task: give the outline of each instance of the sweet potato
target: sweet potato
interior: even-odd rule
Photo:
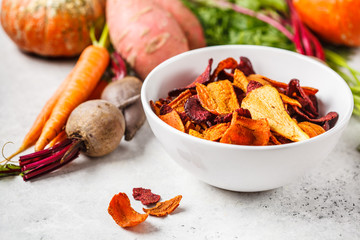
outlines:
[[[133,68],[141,79],[144,79],[152,69],[165,60],[175,55],[189,50],[188,42],[182,30],[177,22],[172,15],[152,1],[146,0],[108,0],[106,7],[106,18],[109,29],[110,39],[115,49]]]
[[[152,0],[169,12],[176,20],[180,26],[184,33],[188,41],[190,49],[194,49],[204,47],[206,46],[206,41],[204,35],[203,29],[199,21],[193,13],[179,0]]]

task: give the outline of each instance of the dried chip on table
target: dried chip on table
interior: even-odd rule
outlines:
[[[201,105],[206,109],[212,113],[217,114],[215,115],[230,113],[234,111],[240,107],[233,87],[231,81],[226,80],[219,81],[210,83],[206,86],[201,84],[197,84],[196,87],[197,92]]]
[[[306,133],[308,134],[310,138],[317,136],[325,132],[325,129],[318,125],[310,122],[305,121],[303,122],[298,123],[299,127]]]
[[[233,115],[230,126],[228,128],[225,132],[220,140],[221,143],[235,144],[240,145],[252,145],[259,146],[268,144],[270,136],[270,127],[266,119],[261,119],[255,120],[243,117],[244,116],[238,116],[238,112],[234,112]]]
[[[179,195],[169,200],[162,202],[158,202],[155,207],[147,209],[143,208],[143,211],[153,216],[157,216],[160,217],[165,216],[173,212],[179,205],[182,198],[182,195]]]
[[[117,224],[123,228],[135,226],[143,222],[147,219],[148,215],[149,214],[141,214],[135,211],[131,206],[130,201],[126,194],[121,192],[115,195],[114,195],[110,202],[108,209],[108,212],[112,217]]]
[[[169,125],[180,131],[185,132],[185,128],[183,123],[177,111],[173,110],[163,115],[159,115],[159,118]]]
[[[156,203],[160,200],[160,195],[152,193],[150,189],[140,188],[133,188],[133,196],[135,200],[137,200],[141,201],[142,204],[147,205],[151,204]]]
[[[276,88],[269,85],[265,85],[252,91],[243,99],[241,107],[249,110],[253,119],[260,119],[265,118],[268,120],[271,130],[293,141],[299,141],[309,139],[309,137],[297,124],[288,114],[285,109],[279,93]]]

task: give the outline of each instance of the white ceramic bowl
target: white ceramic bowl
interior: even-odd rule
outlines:
[[[327,66],[311,58],[289,51],[268,47],[244,45],[224,45],[204,48],[190,51],[176,56],[167,60],[155,68],[144,81],[141,93],[141,100],[151,129],[166,151],[180,166],[187,170],[199,179],[211,185],[228,190],[239,191],[260,191],[272,189],[285,185],[297,179],[313,168],[329,154],[337,143],[351,116],[353,108],[353,100],[351,92],[348,86],[342,78]],[[149,105],[149,100],[157,100],[161,97],[166,97],[169,90],[185,86],[191,82],[204,71],[210,58],[214,58],[213,70],[219,61],[229,57],[239,60],[240,56],[248,57],[253,65],[255,72],[276,80],[288,83],[293,78],[299,79],[302,86],[309,86],[319,89],[317,96],[321,115],[330,111],[336,111],[340,116],[335,126],[323,134],[311,139],[300,142],[275,146],[242,146],[213,142],[197,138],[181,132],[168,125],[158,118]]]

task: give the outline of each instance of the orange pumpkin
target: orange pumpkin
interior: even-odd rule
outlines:
[[[360,46],[360,0],[293,0],[294,5],[301,19],[306,25],[323,39],[328,42],[339,45],[352,46]]]
[[[89,27],[95,25],[102,28],[104,22],[105,0],[9,0],[2,0],[1,13],[1,24],[4,30],[19,48],[26,52],[34,53],[42,56],[59,57],[66,57],[79,55],[85,47],[91,43],[89,35]]]

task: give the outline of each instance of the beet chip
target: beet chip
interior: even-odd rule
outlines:
[[[137,212],[131,207],[129,199],[125,193],[120,193],[115,195],[114,195],[111,201],[108,208],[108,212],[112,217],[117,224],[123,228],[135,226],[146,220],[148,216],[148,214],[141,214]]]
[[[247,86],[247,92],[245,93],[248,93],[255,89],[256,89],[263,86],[264,85],[256,81],[251,80],[251,82],[250,80]]]
[[[300,81],[297,79],[293,79],[289,82],[286,94],[287,95],[290,97],[293,97],[295,93],[303,109],[310,113],[313,117],[317,117],[319,115],[318,110],[316,106],[306,93],[301,87],[300,85]]]
[[[213,60],[212,58],[208,60],[208,65],[204,72],[199,76],[197,78],[195,81],[183,88],[177,88],[172,90],[168,92],[168,96],[172,97],[176,97],[177,96],[184,91],[188,89],[195,88],[196,83],[206,84],[212,79],[210,79]]]
[[[179,195],[167,201],[157,203],[155,207],[148,209],[144,209],[143,207],[143,211],[153,216],[157,216],[160,217],[165,216],[171,213],[178,207],[182,197],[183,196]]]
[[[254,70],[251,62],[247,57],[241,56],[240,58],[240,62],[237,68],[238,69],[242,71],[245,75],[246,76],[248,76],[252,74],[255,74],[255,72]]]
[[[142,204],[147,205],[155,203],[159,201],[160,199],[160,195],[159,195],[152,193],[150,189],[140,188],[133,188],[133,196],[135,200],[137,200],[141,201]]]
[[[186,115],[193,121],[197,123],[201,123],[212,119],[214,116],[214,114],[213,114],[202,107],[198,98],[197,95],[196,95],[189,98],[188,99],[185,104],[184,107]]]

